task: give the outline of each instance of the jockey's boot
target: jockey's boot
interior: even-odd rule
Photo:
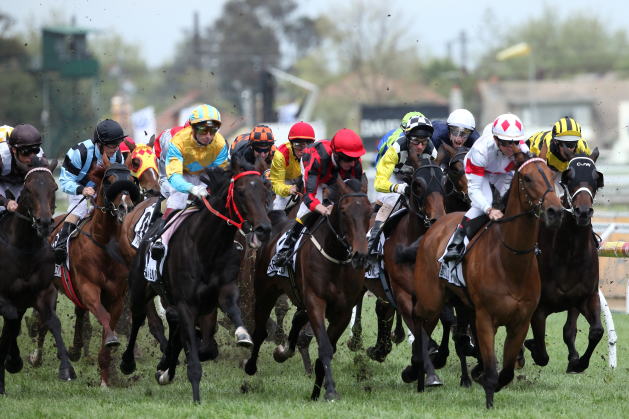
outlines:
[[[163,217],[158,217],[151,228],[151,236],[147,239],[149,243],[151,258],[157,261],[161,260],[165,253],[165,247],[161,239],[161,233],[164,228],[166,221]]]
[[[301,222],[297,221],[292,227],[283,245],[282,249],[277,253],[275,261],[277,267],[281,267],[286,266],[289,262],[293,252],[293,248],[299,237],[304,227],[304,226]]]
[[[447,248],[447,251],[443,258],[444,261],[457,261],[461,259],[463,255],[465,248],[464,240],[466,236],[466,217],[458,226],[456,230],[450,243]]]
[[[377,246],[377,242],[376,240],[379,236],[383,226],[384,222],[382,221],[375,221],[369,233],[368,248],[368,255],[370,255],[376,251]]]
[[[61,229],[58,234],[53,248],[55,259],[55,263],[59,265],[64,264],[67,258],[67,242],[69,236],[76,226],[72,223],[68,222],[64,222]]]

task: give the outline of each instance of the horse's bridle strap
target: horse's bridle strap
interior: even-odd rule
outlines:
[[[329,261],[338,264],[347,264],[352,261],[351,260],[352,258],[347,259],[343,261],[341,261],[327,254],[323,248],[313,235],[309,238],[317,250],[321,253],[321,255]]]

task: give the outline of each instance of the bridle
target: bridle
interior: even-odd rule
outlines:
[[[584,186],[579,188],[571,194],[567,186],[562,181],[560,184],[564,190],[565,194],[564,195],[568,205],[568,207],[563,209],[574,216],[574,207],[573,203],[575,199],[578,194],[583,192],[588,194],[594,204],[594,198],[596,191],[596,186],[593,191],[589,188]],[[568,164],[568,168],[576,160],[585,160],[591,163],[595,169],[594,161],[588,157],[581,157],[576,157],[570,160]]]
[[[27,208],[27,215],[24,215],[16,211],[10,213],[18,218],[23,220],[29,222],[34,230],[38,230],[38,222],[37,218],[33,216],[31,212],[31,208]],[[29,176],[33,173],[40,172],[44,172],[48,173],[54,182],[54,178],[51,171],[45,167],[37,167],[29,170],[25,175],[23,184],[25,185]]]
[[[415,169],[410,186],[410,195],[408,205],[409,211],[418,216],[428,229],[436,220],[429,219],[424,208],[424,201],[429,191],[428,188],[432,180],[436,178],[435,174],[431,172],[431,176],[428,182],[426,182],[426,188],[421,195],[415,193],[414,186],[417,182],[419,172],[423,169],[438,169],[443,175],[443,172],[440,167],[434,164],[427,164],[419,167]],[[442,182],[439,182],[439,191],[445,196]],[[411,203],[411,199],[416,205],[417,209],[415,209]]]
[[[458,189],[458,186],[455,182],[450,176],[450,172],[451,173],[455,172],[461,176],[465,175],[464,171],[461,172],[455,169],[454,168],[454,164],[459,162],[463,162],[464,158],[467,154],[469,150],[457,152],[453,157],[448,163],[446,176],[446,181],[452,186],[452,190],[443,196],[448,197],[454,195],[459,195],[462,201],[469,204],[471,200],[466,192]]]

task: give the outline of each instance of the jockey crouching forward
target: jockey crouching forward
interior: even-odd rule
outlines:
[[[276,256],[276,266],[285,266],[289,261],[292,250],[304,226],[311,229],[313,221],[318,217],[307,217],[307,225],[304,225],[302,217],[313,211],[327,217],[332,211],[332,207],[323,205],[321,185],[326,184],[330,185],[334,184],[339,176],[344,180],[349,179],[362,179],[362,166],[360,158],[366,152],[361,139],[355,132],[349,129],[341,129],[334,136],[331,141],[322,140],[317,142],[311,147],[306,150],[302,158],[303,174],[305,189],[304,198],[297,213],[296,222],[290,230],[283,247]]]
[[[94,131],[93,138],[84,141],[74,146],[67,152],[62,166],[59,180],[62,191],[69,195],[69,208],[70,212],[67,216],[57,238],[54,245],[56,264],[62,264],[67,259],[67,238],[80,220],[86,216],[88,212],[87,197],[95,198],[96,192],[94,183],[88,179],[87,175],[93,164],[103,165],[103,155],[107,155],[108,159],[113,163],[124,164],[124,159],[119,149],[119,145],[125,137],[121,126],[115,121],[107,119],[98,123]]]
[[[465,158],[465,170],[468,181],[468,191],[471,202],[471,207],[465,214],[462,221],[457,227],[444,256],[444,261],[457,261],[462,257],[465,249],[464,241],[466,236],[471,238],[479,227],[479,221],[485,221],[479,217],[485,216],[494,221],[503,217],[503,212],[492,206],[493,197],[491,185],[495,187],[502,199],[509,188],[515,170],[514,153],[519,152],[528,152],[528,148],[524,142],[523,129],[523,124],[517,116],[512,114],[504,114],[497,117],[493,123],[491,132],[487,131],[475,142]]]
[[[0,212],[7,210],[14,213],[18,208],[17,200],[19,197],[23,188],[24,179],[31,167],[33,158],[36,157],[43,158],[43,152],[40,145],[42,141],[40,132],[33,126],[28,124],[19,124],[14,128],[7,126],[0,127]]]
[[[553,178],[555,185],[555,190],[560,197],[564,195],[564,189],[560,184],[562,172],[566,170],[571,159],[577,154],[584,154],[594,158],[598,157],[598,149],[590,150],[586,141],[582,138],[581,125],[574,119],[566,116],[558,120],[554,125],[551,131],[539,132],[529,138],[530,148],[532,153],[538,156],[546,159],[548,165],[553,172]]]
[[[314,130],[311,125],[305,122],[297,122],[291,128],[288,135],[289,142],[278,147],[273,157],[270,174],[270,180],[272,184],[272,188],[276,196],[273,205],[273,210],[285,210],[287,206],[293,197],[299,196],[303,189],[302,174],[300,161],[304,154],[307,147],[314,142],[315,138]]]
[[[175,127],[162,131],[156,138],[154,145],[154,151],[157,159],[158,173],[159,177],[158,182],[160,186],[160,192],[163,198],[168,198],[175,189],[170,185],[166,171],[168,149],[174,136],[183,129],[190,126],[188,120],[185,125]]]
[[[426,158],[434,159],[437,154],[431,142],[430,138],[433,133],[433,127],[430,120],[420,114],[411,117],[397,139],[388,149],[376,166],[375,189],[378,194],[377,199],[382,204],[377,213],[374,224],[369,233],[368,249],[371,251],[384,223],[393,210],[400,196],[406,193],[408,186],[402,179],[401,175],[405,167],[410,167],[408,161],[409,153],[415,154],[418,159]]]
[[[471,148],[474,142],[481,136],[475,128],[475,119],[471,112],[465,109],[455,109],[449,116],[446,121],[433,121],[433,125],[434,131],[431,140],[438,153],[436,160],[438,165],[447,166],[451,152],[448,148],[456,150],[462,147]]]
[[[274,137],[271,128],[265,125],[260,125],[255,126],[247,136],[242,135],[236,138],[243,138],[234,145],[231,151],[231,159],[243,160],[254,166],[258,158],[268,161],[270,160],[274,143]]]

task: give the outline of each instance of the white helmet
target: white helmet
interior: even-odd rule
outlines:
[[[447,120],[447,126],[453,126],[473,130],[475,129],[475,121],[474,117],[471,112],[465,109],[457,109],[451,112]]]
[[[515,114],[502,114],[496,118],[492,125],[492,134],[502,140],[512,141],[516,142],[524,139],[523,125],[520,119]]]

